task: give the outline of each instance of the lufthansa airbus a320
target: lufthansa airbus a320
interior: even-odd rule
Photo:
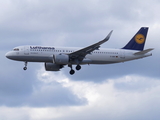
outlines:
[[[45,46],[34,46],[32,45],[20,46],[13,48],[13,50],[6,53],[6,57],[12,60],[21,61],[25,62],[24,70],[27,70],[27,63],[30,62],[43,62],[46,71],[58,71],[64,67],[65,65],[69,65],[67,66],[71,68],[70,73],[72,76],[75,72],[75,71],[72,66],[76,64],[75,70],[80,70],[81,69],[81,65],[90,64],[107,64],[118,63],[133,60],[142,58],[147,57],[152,55],[153,54],[149,52],[154,49],[152,49],[152,48],[144,50],[144,47],[147,35],[148,29],[148,27],[142,27],[124,47],[120,49],[114,49],[100,48],[100,45],[108,41],[112,33],[112,31],[109,33],[105,39],[98,42],[89,46],[84,48],[66,47]]]

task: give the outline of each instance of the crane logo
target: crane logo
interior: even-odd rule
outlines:
[[[135,39],[136,43],[141,44],[143,44],[145,42],[145,38],[144,35],[140,34],[137,34],[135,37]]]

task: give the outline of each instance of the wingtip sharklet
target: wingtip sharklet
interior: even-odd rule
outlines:
[[[104,40],[107,40],[105,41],[109,40],[110,37],[113,31],[112,29],[111,31],[106,37]]]

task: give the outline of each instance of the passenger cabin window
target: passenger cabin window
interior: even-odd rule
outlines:
[[[12,50],[16,51],[19,51],[19,48],[15,48]]]

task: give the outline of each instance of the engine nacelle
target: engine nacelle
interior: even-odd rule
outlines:
[[[57,64],[68,64],[69,62],[69,56],[64,54],[60,54],[52,56],[54,57],[54,61],[53,62]]]
[[[45,70],[48,71],[59,71],[62,67],[63,69],[63,65],[59,65],[52,63],[45,63]]]

